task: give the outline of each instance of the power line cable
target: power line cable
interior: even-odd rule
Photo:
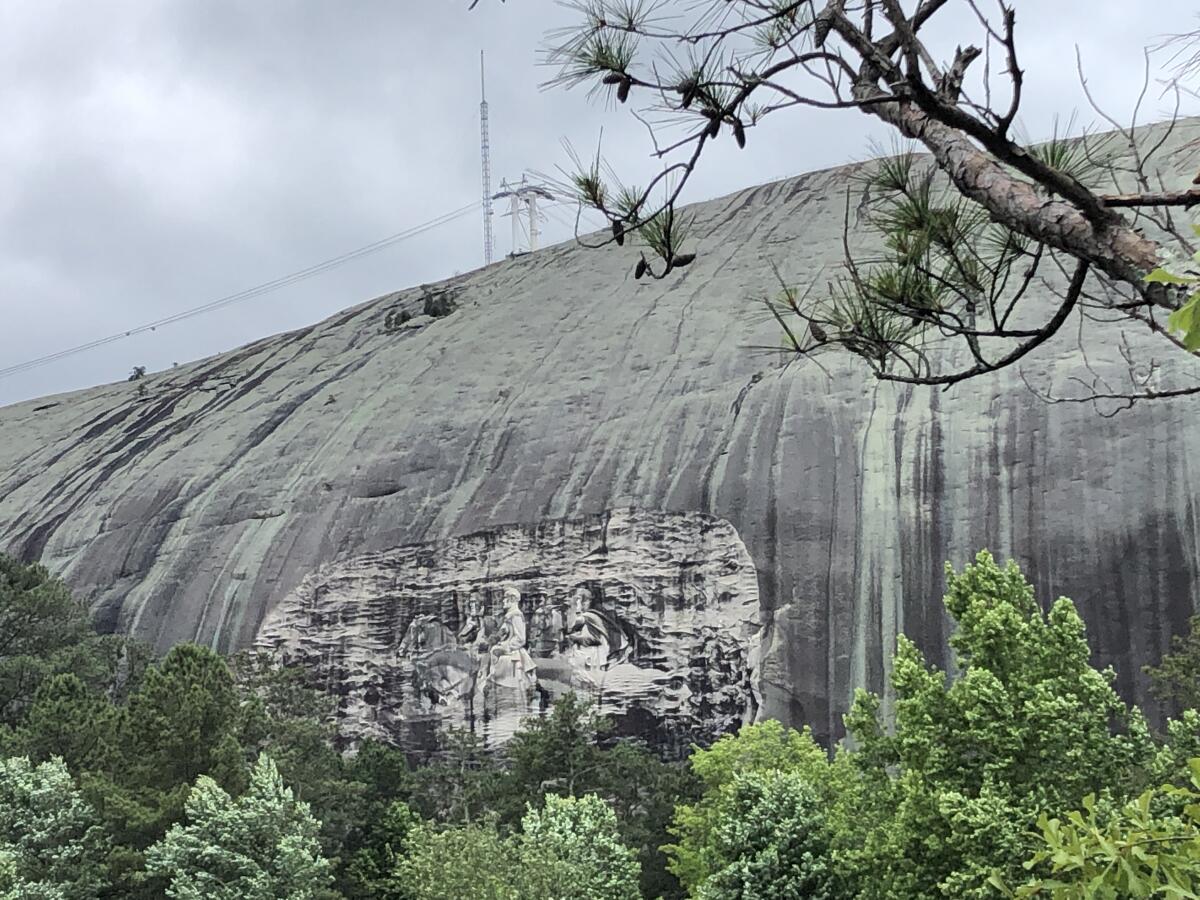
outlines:
[[[554,207],[548,206],[541,208],[551,221],[570,230],[574,228],[574,224],[566,219]]]
[[[478,209],[479,205],[478,200],[466,206],[364,246],[300,270],[203,304],[137,327],[0,369],[0,380],[71,356],[167,325],[173,324],[239,302],[264,295],[311,278],[347,263],[383,250],[400,242],[450,222]]]

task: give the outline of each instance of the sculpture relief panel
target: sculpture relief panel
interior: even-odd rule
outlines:
[[[640,735],[670,753],[755,719],[759,706],[759,609],[756,573],[747,552],[730,524],[705,515],[620,510],[589,519],[503,527],[474,535],[365,556],[318,570],[280,604],[260,627],[256,646],[314,671],[339,699],[339,731],[349,743],[371,736],[414,749],[435,749],[439,733],[450,727],[469,728],[491,747],[506,741],[527,716],[542,714],[568,690],[592,699],[615,722],[619,733]]]

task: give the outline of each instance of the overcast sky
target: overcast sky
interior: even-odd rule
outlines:
[[[539,90],[549,71],[538,63],[545,30],[571,21],[571,12],[548,0],[484,0],[474,12],[461,0],[0,0],[0,368],[129,329],[311,265],[479,200],[478,56],[487,50],[494,180],[566,165],[562,139],[590,149],[604,127],[606,153],[619,171],[646,171],[648,146],[641,126],[582,91]],[[134,364],[157,370],[311,322],[373,296],[474,268],[482,263],[481,218],[475,213],[293,287],[0,380],[0,404],[124,378]],[[1142,46],[1195,25],[1195,0],[1015,0],[1026,84],[1025,127],[1034,138],[1049,134],[1054,115],[1079,110],[1081,124],[1090,123],[1074,71],[1074,46],[1079,44],[1095,92],[1125,117],[1142,82]],[[746,152],[720,141],[690,190],[690,199],[707,199],[746,186],[868,156],[877,130],[862,114],[813,111],[784,114],[753,133]],[[952,16],[942,28],[946,54],[976,36],[955,31],[966,3],[952,0]],[[549,241],[570,236],[560,208],[544,226]],[[1154,91],[1142,119],[1161,119],[1168,107]],[[507,219],[496,219],[498,253],[511,249]]]

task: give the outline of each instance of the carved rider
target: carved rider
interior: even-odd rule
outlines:
[[[487,613],[482,599],[477,592],[472,592],[467,600],[463,623],[458,632],[457,637],[460,644],[466,647],[472,647],[481,653],[486,651],[492,642],[497,625],[495,618]]]
[[[573,594],[570,609],[568,640],[572,648],[572,654],[585,670],[581,675],[585,682],[598,683],[599,672],[607,668],[612,661],[627,658],[629,651],[629,643],[625,634],[620,627],[592,605],[592,595],[586,587],[580,585]]]
[[[499,626],[496,643],[491,647],[492,662],[489,679],[495,686],[509,688],[518,688],[531,693],[537,683],[536,664],[526,648],[527,636],[526,620],[520,608],[520,593],[512,587],[504,589],[505,612]]]
[[[531,625],[531,635],[529,646],[532,652],[538,657],[549,657],[566,650],[565,629],[562,612],[551,603],[543,603],[533,610]]]

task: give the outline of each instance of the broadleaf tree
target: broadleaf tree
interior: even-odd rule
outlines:
[[[621,842],[616,817],[611,808],[595,794],[576,797],[549,794],[540,809],[531,806],[523,819],[521,841],[531,865],[543,865],[551,881],[551,896],[577,896],[597,900],[636,900],[640,897],[639,882],[640,869],[636,853]]]
[[[1113,672],[1093,669],[1083,623],[1070,600],[1060,599],[1044,612],[1015,563],[1000,566],[983,551],[960,573],[947,568],[946,608],[958,625],[951,641],[956,670],[953,676],[928,665],[912,641],[900,637],[891,677],[895,693],[894,725],[889,727],[880,713],[881,699],[860,690],[846,723],[857,748],[851,757],[862,778],[857,796],[844,798],[843,822],[865,823],[864,829],[836,848],[847,867],[857,869],[863,897],[990,897],[992,873],[998,869],[1013,876],[1031,851],[1030,834],[1041,811],[1075,807],[1088,795],[1124,798],[1154,763],[1154,746],[1141,712],[1126,706],[1113,688]]]
[[[793,897],[827,900],[848,896],[840,891],[822,799],[802,771],[766,773],[754,772],[737,774],[730,788],[728,813],[716,824],[713,852],[716,869],[701,882],[695,895],[701,900],[739,900],[750,897],[777,900]]]
[[[811,783],[824,781],[828,758],[807,729],[803,733],[787,728],[775,719],[744,726],[735,734],[723,736],[706,749],[695,748],[689,760],[689,766],[702,787],[702,794],[695,802],[678,804],[670,831],[675,840],[666,847],[671,869],[683,886],[693,891],[725,863],[725,855],[717,847],[717,832],[733,815],[738,776],[804,772]]]
[[[1195,898],[1200,892],[1200,757],[1189,760],[1189,783],[1186,787],[1167,785],[1151,789],[1115,809],[1098,803],[1095,795],[1085,797],[1081,808],[1059,816],[1043,813],[1037,822],[1043,843],[1026,864],[1029,869],[1049,869],[1047,877],[1035,878],[1013,890],[998,874],[992,882],[1007,895],[1018,897],[1049,897],[1058,900],[1125,900],[1129,898]]]

